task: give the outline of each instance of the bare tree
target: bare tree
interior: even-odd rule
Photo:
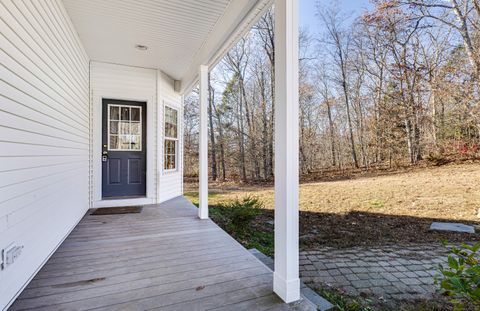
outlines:
[[[217,180],[217,171],[216,150],[215,135],[214,131],[213,114],[213,104],[215,100],[215,91],[212,87],[211,85],[211,81],[210,72],[208,76],[209,99],[208,114],[209,118],[210,136],[210,147],[211,163],[211,170],[212,180]]]
[[[346,116],[349,129],[349,136],[351,148],[351,153],[354,165],[357,169],[359,167],[355,145],[353,124],[350,111],[351,109],[349,85],[347,69],[347,64],[349,60],[349,51],[351,40],[350,34],[342,28],[342,21],[346,18],[341,13],[336,6],[328,7],[322,7],[318,1],[318,15],[322,21],[326,29],[328,37],[324,42],[333,46],[332,53],[333,59],[338,69],[338,81],[341,86],[343,93],[345,105],[347,111]]]

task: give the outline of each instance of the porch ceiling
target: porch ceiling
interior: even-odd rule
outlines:
[[[245,19],[245,17],[263,0],[109,0],[105,1],[91,0],[63,0],[66,9],[89,55],[92,60],[159,69],[177,80],[191,79],[191,72],[196,70],[195,66],[209,62],[215,52],[222,47],[227,39]],[[135,48],[137,44],[148,46],[148,50],[142,51]]]

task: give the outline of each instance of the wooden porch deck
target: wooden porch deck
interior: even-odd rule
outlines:
[[[272,272],[237,242],[210,220],[198,220],[197,209],[184,198],[180,197],[159,205],[145,206],[140,214],[106,215],[93,216],[87,214],[13,304],[9,310],[90,310],[94,309],[107,310],[261,310],[316,310],[307,299],[287,306],[272,291]]]

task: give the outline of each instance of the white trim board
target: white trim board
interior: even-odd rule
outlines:
[[[156,203],[155,199],[144,197],[146,198],[137,198],[115,199],[107,199],[93,202],[93,208],[114,207],[126,206],[143,205],[155,204]]]

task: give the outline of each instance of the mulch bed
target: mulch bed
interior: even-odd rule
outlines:
[[[446,240],[455,243],[480,241],[480,234],[473,234],[435,231],[428,231],[432,221],[446,221],[439,219],[420,218],[407,216],[397,216],[360,212],[352,212],[344,215],[307,212],[300,212],[300,243],[303,250],[315,249],[319,247],[326,247],[345,248],[359,246],[372,247],[393,244],[399,245],[416,243],[421,244],[438,243]],[[264,210],[261,216],[257,218],[253,226],[257,230],[268,232],[273,232],[274,228],[270,223],[274,220],[273,210]]]

